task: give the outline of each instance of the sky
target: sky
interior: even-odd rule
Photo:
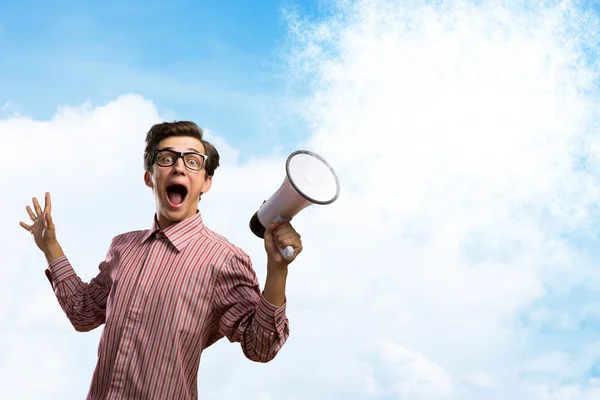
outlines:
[[[265,400],[470,399],[587,400],[600,398],[600,284],[599,255],[600,148],[599,71],[600,7],[592,1],[442,1],[342,0],[325,2],[289,1],[255,2],[106,2],[101,6],[67,2],[0,2],[0,139],[7,145],[1,177],[0,207],[7,212],[0,231],[4,257],[3,278],[0,282],[0,398],[80,399],[85,396],[95,364],[101,328],[85,334],[75,332],[61,312],[44,274],[45,259],[18,222],[26,219],[25,206],[50,191],[59,241],[83,280],[93,278],[113,235],[150,226],[154,211],[153,197],[143,183],[142,158],[144,134],[154,122],[189,118],[202,126],[223,157],[211,190],[199,205],[206,224],[249,252],[262,285],[266,259],[261,242],[248,229],[249,218],[284,179],[286,156],[296,149],[314,150],[333,166],[341,183],[340,197],[331,205],[305,208],[292,222],[303,239],[304,251],[291,266],[287,291],[291,336],[276,359],[265,365],[245,360],[238,345],[223,340],[204,352],[198,380],[200,398]]]

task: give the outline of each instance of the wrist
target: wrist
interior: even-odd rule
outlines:
[[[276,263],[268,262],[267,265],[267,277],[272,276],[270,277],[282,279],[281,278],[285,279],[287,277],[288,273],[288,265],[281,265]]]
[[[44,254],[47,260],[48,264],[49,264],[53,261],[64,255],[63,251],[59,243],[55,241],[55,243],[48,245],[44,251]]]
[[[278,307],[282,306],[285,302],[285,297],[287,274],[287,266],[283,267],[279,266],[268,266],[266,279],[264,288],[263,295],[268,302]]]

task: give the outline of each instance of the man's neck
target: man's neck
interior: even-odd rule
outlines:
[[[161,230],[165,231],[164,230],[171,226],[189,219],[195,217],[199,212],[199,210],[195,210],[197,211],[193,214],[186,217],[185,217],[181,220],[176,221],[170,220],[165,216],[159,213],[155,213],[155,217],[157,224]]]

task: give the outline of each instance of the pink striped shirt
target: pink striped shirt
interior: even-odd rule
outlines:
[[[87,399],[197,399],[197,375],[202,351],[223,337],[241,344],[242,351],[249,360],[266,363],[274,358],[288,338],[289,332],[286,305],[275,307],[263,298],[249,255],[205,226],[199,211],[195,216],[162,230],[158,226],[155,219],[151,230],[134,231],[114,237],[104,261],[99,264],[99,274],[88,283],[82,282],[65,256],[50,263],[46,272],[61,307],[76,330],[85,333],[105,323],[98,349],[98,360],[92,379]]]

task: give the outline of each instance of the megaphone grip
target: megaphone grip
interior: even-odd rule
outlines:
[[[292,246],[288,246],[285,248],[280,250],[281,253],[284,258],[289,259],[293,258],[294,254],[294,250]]]

